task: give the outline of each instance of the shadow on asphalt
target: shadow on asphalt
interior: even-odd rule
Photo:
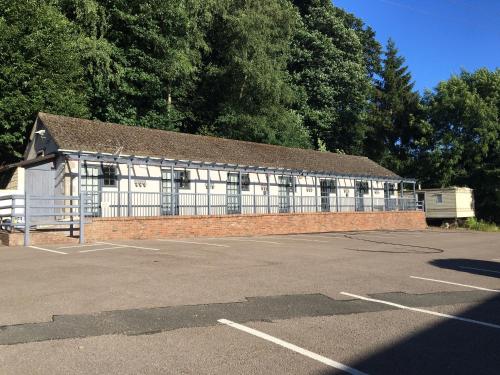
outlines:
[[[430,261],[429,263],[434,266],[442,268],[449,269],[462,272],[466,272],[483,276],[491,277],[496,278],[500,278],[500,262],[495,262],[482,260],[466,259],[461,259],[438,259]]]
[[[500,371],[500,296],[495,296],[457,315],[461,317],[497,325],[499,328],[483,326],[476,324],[444,318],[441,322],[421,331],[406,337],[392,345],[348,365],[353,368],[371,375],[381,374],[388,375],[404,374],[409,375],[434,374],[473,375],[498,375]],[[487,261],[464,259],[444,259],[429,262],[438,267],[493,277],[500,277],[500,268],[500,264]],[[323,375],[330,375],[344,373],[336,370],[319,373]],[[476,268],[492,270],[499,273],[485,272]]]

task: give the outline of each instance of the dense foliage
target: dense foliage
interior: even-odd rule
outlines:
[[[22,155],[27,134],[38,111],[174,130],[292,146],[366,155],[403,176],[417,177],[424,186],[467,185],[475,189],[478,214],[483,218],[500,222],[500,70],[467,72],[452,77],[421,97],[414,89],[412,75],[391,39],[383,51],[375,36],[375,32],[360,19],[333,5],[329,0],[0,0],[0,163],[18,160]]]

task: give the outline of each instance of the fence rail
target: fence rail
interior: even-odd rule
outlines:
[[[123,192],[87,192],[85,202],[87,209],[91,216],[98,217],[142,216],[199,215],[257,214],[274,213],[336,212],[406,211],[414,211],[420,207],[414,198],[405,198],[339,197],[331,196],[327,197],[279,195],[233,194],[235,195],[218,194],[171,193]]]
[[[413,198],[338,197],[332,196],[262,195],[250,194],[209,194],[170,193],[117,192],[86,192],[79,196],[45,196],[15,195],[0,196],[0,230],[11,232],[18,230],[23,231],[25,246],[30,243],[30,229],[58,226],[67,227],[72,232],[78,228],[80,241],[84,243],[84,221],[86,217],[114,217],[125,216],[138,217],[149,216],[259,214],[322,212],[361,212],[384,211],[407,211],[422,210],[422,205]]]

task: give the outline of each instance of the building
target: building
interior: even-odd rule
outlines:
[[[24,161],[1,169],[5,173],[13,168],[25,169],[24,197],[28,205],[28,225],[39,227],[60,224],[77,225],[78,209],[85,211],[87,217],[97,218],[142,217],[284,214],[288,213],[399,212],[416,210],[415,180],[405,180],[365,157],[285,147],[107,123],[40,113],[35,122],[24,157]],[[12,218],[22,226],[25,220]]]
[[[451,186],[453,187],[430,189],[420,189],[417,191],[418,201],[423,203],[423,207],[425,212],[426,218],[430,220],[442,221],[448,219],[457,220],[475,216],[473,189],[466,187],[461,187]]]

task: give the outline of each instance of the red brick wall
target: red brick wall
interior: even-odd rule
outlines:
[[[208,216],[179,216],[128,218],[94,218],[91,223],[85,225],[85,238],[86,242],[109,240],[200,237],[246,236],[276,234],[309,233],[340,231],[377,230],[416,230],[426,228],[425,216],[424,212],[350,212],[346,213],[317,213],[242,215]],[[78,243],[78,231],[76,230],[72,238],[67,231],[34,231],[30,233],[31,245],[37,245],[63,243]],[[0,241],[9,246],[21,246],[23,242],[23,234],[19,232],[14,234],[0,233]]]
[[[425,216],[424,212],[351,212],[347,213],[319,213],[285,214],[245,215],[156,217],[133,218],[97,218],[85,227],[85,237],[87,241],[164,238],[243,236],[278,234],[305,233],[340,231],[375,230],[416,230],[426,228]]]

